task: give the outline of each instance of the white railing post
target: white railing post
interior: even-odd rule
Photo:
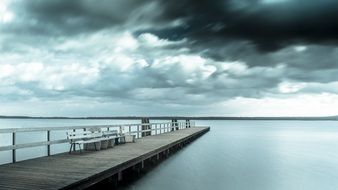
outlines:
[[[73,146],[73,150],[75,153],[76,149],[76,146]],[[75,130],[77,129],[73,129],[73,132],[77,131]]]

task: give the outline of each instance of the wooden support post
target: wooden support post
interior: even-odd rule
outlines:
[[[122,171],[119,171],[118,174],[118,181],[122,181],[123,177]]]
[[[177,119],[173,118],[172,121],[171,131],[178,130],[179,130],[178,121]]]
[[[151,125],[149,123],[149,118],[142,118],[141,122],[142,124],[142,130],[149,130],[151,129]],[[151,131],[145,131],[147,132],[142,132],[142,137],[143,137],[151,135]]]
[[[188,119],[186,119],[186,128],[190,128],[191,127],[190,124],[190,120]]]
[[[15,163],[16,161],[16,151],[15,147],[12,151],[12,162]],[[14,131],[12,134],[12,145],[15,145],[16,143],[16,134]]]
[[[51,154],[51,145],[49,144],[47,146],[47,156],[50,156]],[[50,130],[48,130],[47,133],[47,141],[50,142],[51,138],[50,140]]]

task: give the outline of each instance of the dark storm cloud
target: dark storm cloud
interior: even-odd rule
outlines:
[[[338,1],[332,0],[325,0],[321,1],[315,0],[228,0],[217,1],[198,0],[174,0],[170,1],[163,1],[162,5],[164,12],[161,19],[167,20],[180,18],[185,21],[185,25],[174,28],[159,30],[147,30],[162,37],[171,39],[188,38],[195,40],[199,43],[210,45],[209,40],[216,41],[214,45],[218,47],[225,43],[235,40],[246,40],[254,44],[260,51],[267,52],[275,51],[294,43],[317,44],[336,44],[338,41]]]
[[[3,29],[4,30],[9,32],[24,33],[29,33],[43,35],[63,35],[67,36],[82,33],[87,33],[94,32],[101,29],[112,27],[120,27],[125,29],[125,24],[132,20],[141,24],[153,19],[148,14],[153,11],[152,8],[156,7],[156,1],[150,0],[145,1],[137,0],[116,0],[112,1],[108,0],[103,0],[98,3],[90,0],[74,0],[70,1],[66,0],[52,0],[48,1],[40,0],[33,0],[31,1],[18,1],[11,3],[11,8],[20,16],[16,19],[16,23]],[[156,13],[151,15],[156,16]]]
[[[191,46],[203,46],[200,48],[221,48],[227,43],[234,41],[246,41],[253,44],[259,51],[266,52],[276,51],[291,44],[299,43],[306,44],[336,44],[338,40],[338,1],[332,0],[219,0],[212,1],[204,0],[173,0],[169,1],[139,0],[117,0],[113,1],[107,0],[97,3],[87,0],[75,0],[71,1],[63,0],[53,0],[49,1],[40,0],[24,1],[12,5],[20,15],[21,20],[19,24],[7,28],[8,31],[21,33],[28,32],[43,35],[69,35],[92,32],[109,27],[132,28],[141,28],[134,33],[152,32],[162,38],[173,40],[188,38],[192,40]],[[160,23],[168,23],[181,19],[182,24],[160,29],[156,26]],[[223,52],[207,54],[213,57],[223,59]]]

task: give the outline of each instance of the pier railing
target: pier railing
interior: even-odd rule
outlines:
[[[7,145],[0,144],[0,151],[11,151],[12,163],[15,163],[17,160],[17,149],[20,149],[36,147],[41,147],[45,146],[47,151],[46,156],[54,155],[51,151],[51,146],[59,144],[67,143],[70,141],[66,138],[66,132],[73,131],[73,132],[77,131],[96,130],[106,131],[113,130],[117,130],[121,133],[135,134],[137,138],[142,138],[142,134],[145,132],[150,132],[150,135],[156,135],[195,126],[195,123],[192,121],[187,122],[183,121],[181,122],[176,122],[154,123],[132,124],[125,124],[103,125],[91,125],[77,126],[55,127],[47,127],[25,128],[14,128],[0,129],[0,136],[6,134],[11,136],[10,141],[6,143]],[[24,143],[17,143],[17,135],[20,133],[29,133],[31,132],[41,132],[45,134],[45,139],[44,141]],[[54,139],[51,138],[52,134],[57,131],[64,131],[64,135],[60,134],[58,136],[62,138]],[[145,127],[147,129],[141,129]]]

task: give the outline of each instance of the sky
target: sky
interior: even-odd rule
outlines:
[[[338,115],[338,0],[161,0],[22,0],[0,0],[0,115],[61,116],[246,116],[315,116]]]

